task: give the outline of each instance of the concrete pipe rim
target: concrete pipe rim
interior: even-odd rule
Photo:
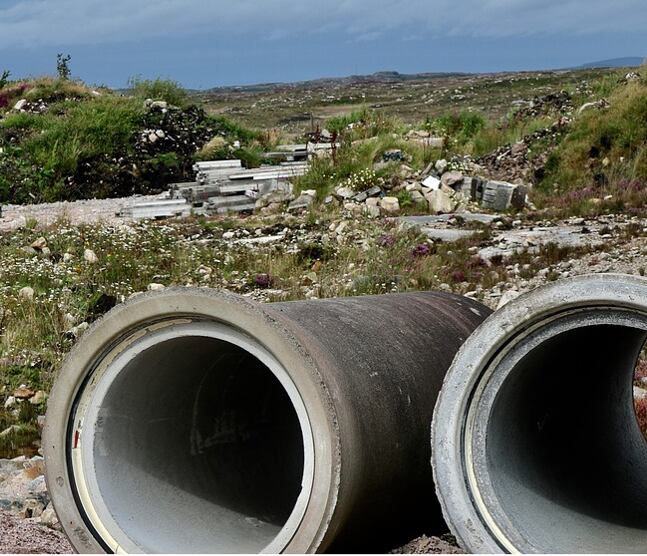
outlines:
[[[304,453],[302,487],[289,517],[276,536],[258,551],[274,552],[284,551],[307,552],[321,549],[329,542],[325,535],[331,522],[339,484],[339,450],[334,406],[318,375],[318,369],[274,314],[270,315],[259,304],[251,303],[236,295],[198,288],[172,288],[165,291],[140,295],[113,310],[92,326],[68,356],[51,394],[44,434],[44,451],[47,464],[47,480],[54,504],[66,532],[77,550],[87,552],[141,551],[137,542],[129,542],[110,519],[110,510],[104,506],[99,509],[88,506],[88,492],[94,492],[93,501],[98,500],[96,477],[87,469],[93,469],[93,460],[87,451],[73,449],[78,439],[78,414],[87,408],[93,393],[106,390],[107,382],[101,385],[102,372],[118,373],[123,364],[156,342],[164,341],[164,334],[197,336],[225,342],[242,349],[255,358],[276,377],[287,394],[297,415],[302,435]],[[87,415],[96,420],[96,412]]]
[[[475,472],[475,463],[483,465],[487,454],[487,429],[483,420],[491,417],[484,408],[492,408],[495,378],[503,385],[510,369],[523,360],[523,352],[514,352],[525,342],[536,342],[540,331],[548,334],[541,342],[565,331],[578,329],[578,323],[585,322],[590,326],[614,324],[647,334],[647,280],[636,276],[613,274],[580,276],[548,285],[521,296],[487,319],[460,349],[447,375],[435,409],[432,427],[432,464],[437,494],[448,525],[464,548],[473,553],[509,553],[565,551],[559,548],[523,543],[509,525],[507,515],[501,511],[496,492],[491,489],[490,472],[482,466]],[[567,547],[566,551],[578,552],[577,545]]]

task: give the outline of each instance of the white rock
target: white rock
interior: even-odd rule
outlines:
[[[436,190],[440,188],[441,182],[441,180],[434,176],[428,176],[422,183],[423,186],[432,190]]]
[[[230,231],[223,233],[223,234],[222,238],[225,240],[229,240],[234,238],[236,234],[235,233],[235,232]]]
[[[33,405],[38,405],[42,403],[47,399],[47,395],[44,391],[40,390],[34,394],[34,396],[29,399],[29,402]]]
[[[55,511],[51,502],[50,502],[41,515],[40,520],[41,523],[51,528],[55,527],[59,522],[57,515]]]
[[[19,292],[19,296],[24,299],[29,300],[33,300],[35,292],[34,292],[33,288],[26,286],[28,287],[23,287]]]
[[[84,260],[89,263],[92,264],[96,264],[99,260],[96,254],[93,250],[89,249],[85,249],[84,254]]]
[[[72,261],[74,259],[74,255],[72,253],[66,252],[63,256],[63,261],[64,263],[68,263]]]
[[[72,328],[70,331],[76,338],[80,337],[89,327],[89,325],[87,322],[83,322],[78,325]]]
[[[45,247],[47,246],[47,242],[46,238],[42,237],[40,237],[34,241],[31,245],[32,248],[36,250],[41,250]]]
[[[400,208],[398,199],[395,197],[385,197],[380,200],[380,205],[383,210],[388,213],[395,213],[399,212]]]
[[[454,211],[455,204],[452,198],[444,191],[439,189],[428,193],[425,197],[429,204],[429,209],[431,213],[449,213]]]
[[[147,286],[148,291],[160,291],[165,289],[165,285],[157,283],[152,283]]]
[[[633,396],[635,400],[641,400],[647,398],[647,390],[644,389],[636,386],[634,386],[633,389]]]
[[[19,111],[23,110],[24,108],[28,103],[29,102],[25,99],[20,99],[22,100],[17,101],[15,105],[14,106],[14,110]]]
[[[6,400],[4,404],[4,408],[6,409],[10,409],[16,405],[17,401],[15,397],[13,396],[9,396]]]
[[[342,221],[336,228],[334,231],[337,235],[342,235],[347,227],[348,227],[348,221]]]
[[[355,191],[348,187],[339,186],[334,191],[334,195],[342,200],[350,199],[356,195]]]
[[[436,161],[435,167],[436,171],[440,174],[442,175],[444,173],[448,166],[448,164],[447,160],[443,159]]]

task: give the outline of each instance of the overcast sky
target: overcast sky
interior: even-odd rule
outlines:
[[[53,73],[57,51],[71,54],[73,75],[95,84],[124,86],[130,76],[174,78],[189,87],[203,88],[221,85],[295,80],[393,70],[402,72],[485,71],[557,68],[617,57],[647,55],[647,0],[170,0],[0,0],[0,70],[9,69],[15,77]]]

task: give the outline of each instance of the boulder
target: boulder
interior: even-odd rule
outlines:
[[[306,209],[310,207],[315,200],[316,196],[316,191],[312,190],[306,190],[300,193],[298,198],[291,202],[288,207],[288,211],[297,211]]]
[[[447,160],[443,159],[436,161],[435,167],[436,171],[441,175],[444,173],[448,166],[448,164]]]
[[[380,202],[380,206],[385,212],[390,213],[395,213],[399,212],[400,208],[398,199],[395,197],[383,197]]]
[[[380,208],[376,205],[364,205],[363,208],[363,212],[370,218],[378,218],[380,215]]]
[[[47,247],[47,241],[44,237],[40,237],[34,241],[31,245],[31,246],[34,250],[41,251],[46,247]]]
[[[424,203],[426,200],[424,196],[420,191],[416,190],[412,191],[410,194],[411,199],[415,204]]]
[[[448,187],[452,187],[459,184],[463,181],[464,177],[462,173],[457,171],[451,171],[449,172],[445,172],[442,176],[441,181],[442,185],[444,185]]]
[[[455,205],[454,201],[448,193],[442,189],[438,189],[427,194],[425,197],[429,204],[429,211],[435,214],[440,213],[449,213],[454,211]]]
[[[89,249],[85,249],[84,252],[84,260],[90,264],[95,264],[98,262],[98,258],[96,254],[93,250]]]
[[[291,190],[291,188],[287,188],[283,189],[275,189],[262,193],[260,197],[255,201],[255,209],[261,209],[276,203],[287,203],[294,200],[294,195]]]
[[[349,200],[357,194],[351,188],[343,186],[339,186],[333,191],[333,195],[337,198],[342,201]]]
[[[147,286],[148,291],[161,291],[165,289],[165,285],[157,283],[152,283]]]
[[[498,211],[508,210],[510,208],[523,209],[526,205],[529,189],[527,186],[511,184],[506,182],[496,181],[490,181],[486,183],[481,204],[485,208]]]
[[[33,288],[27,286],[20,289],[19,294],[19,295],[22,299],[29,300],[33,300],[35,292],[34,292]]]

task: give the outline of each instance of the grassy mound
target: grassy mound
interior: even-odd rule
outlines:
[[[188,102],[188,97],[176,83],[160,81],[135,81],[132,95],[124,96],[106,89],[93,90],[78,82],[58,79],[45,78],[36,80],[7,84],[0,92],[0,202],[21,203],[117,196],[161,191],[171,182],[192,178],[191,167],[198,151],[217,136],[225,141],[220,156],[233,157],[236,153],[227,147],[236,140],[240,141],[242,150],[257,137],[253,133],[234,125],[222,118],[209,116],[199,107]],[[146,102],[147,99],[164,101],[168,105]]]

